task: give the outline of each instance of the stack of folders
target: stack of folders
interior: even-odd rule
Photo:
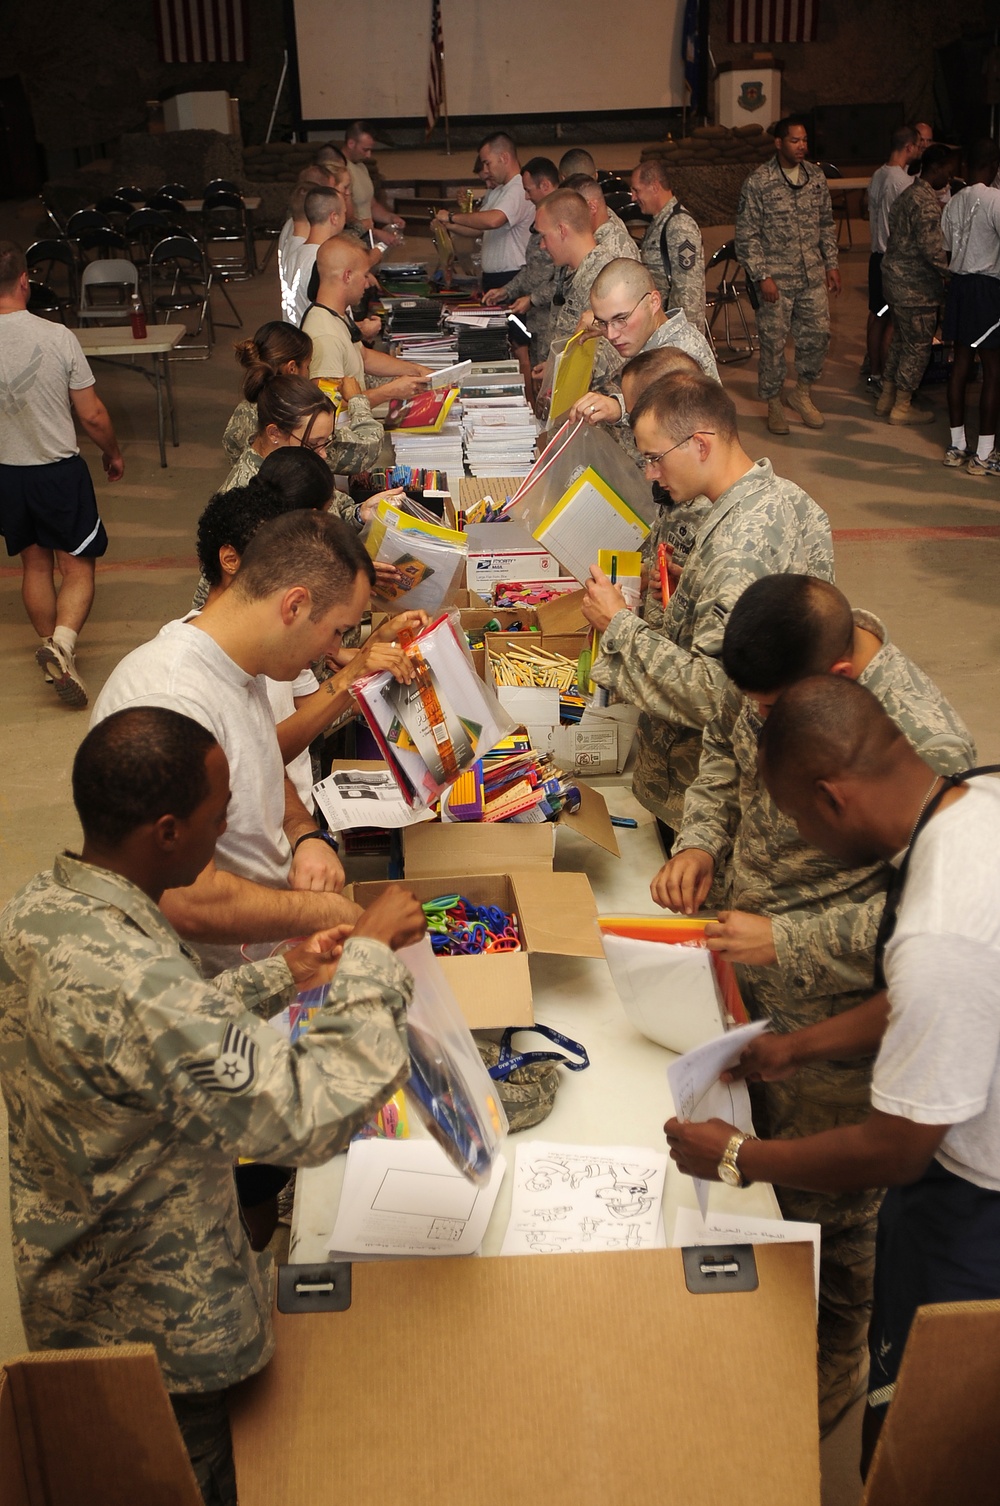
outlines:
[[[422,391],[410,398],[390,404],[386,427],[391,433],[397,464],[426,470],[435,469],[461,476],[463,468],[461,409],[457,403],[458,389],[454,388]]]
[[[510,350],[507,332],[507,318],[503,311],[485,308],[465,308],[452,309],[445,317],[445,328],[455,332],[458,340],[458,355],[461,360],[469,359],[475,362],[503,360],[509,356]]]

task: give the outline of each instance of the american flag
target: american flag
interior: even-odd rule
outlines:
[[[249,56],[248,0],[154,0],[162,61],[169,63],[245,63]]]
[[[807,42],[816,40],[819,0],[729,0],[729,42],[739,44]]]
[[[440,0],[432,0],[431,32],[426,116],[426,135],[430,135],[439,117],[444,96],[444,45],[440,6]]]

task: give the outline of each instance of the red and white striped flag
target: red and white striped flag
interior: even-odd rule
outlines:
[[[431,33],[426,118],[426,135],[430,135],[439,116],[444,98],[445,83],[444,76],[444,45],[440,6],[440,0],[432,0]]]
[[[248,0],[154,0],[159,36],[161,59],[167,63],[202,63],[206,62],[245,63],[249,56]]]
[[[804,42],[816,41],[819,0],[729,0],[729,42],[740,44]]]

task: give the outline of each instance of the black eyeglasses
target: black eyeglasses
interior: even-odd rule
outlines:
[[[684,439],[665,451],[652,455],[645,455],[641,457],[643,469],[646,469],[657,464],[668,455],[689,442],[698,434],[702,434],[713,437],[716,431],[695,431]]]

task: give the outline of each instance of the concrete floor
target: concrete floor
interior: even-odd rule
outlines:
[[[943,390],[933,388],[929,400],[938,415],[934,425],[907,432],[875,419],[857,374],[863,352],[868,244],[863,228],[855,224],[856,246],[843,254],[844,292],[833,308],[833,346],[817,395],[829,423],[819,434],[805,430],[794,417],[788,438],[769,437],[755,393],[755,361],[723,367],[723,378],[741,413],[744,444],[752,456],[770,455],[777,471],[801,484],[827,511],[833,523],[839,582],[854,603],[880,615],[894,639],[933,676],[974,730],[982,762],[1000,760],[1000,729],[995,666],[1000,638],[1000,479],[974,479],[940,464],[947,437]],[[237,370],[229,347],[239,333],[222,329],[212,361],[173,366],[182,445],[168,451],[168,470],[158,468],[152,390],[127,369],[96,366],[98,390],[111,411],[125,457],[125,478],[109,488],[93,448],[84,440],[83,452],[91,465],[112,548],[99,568],[96,607],[82,639],[79,662],[94,695],[118,659],[188,607],[195,577],[193,535],[196,518],[228,470],[220,435],[238,395]],[[64,708],[43,684],[32,655],[35,640],[19,601],[19,568],[0,566],[0,651],[6,664],[3,718],[5,779],[0,797],[0,904],[79,835],[69,793],[70,762],[87,725],[86,716]],[[853,1506],[857,1499],[859,1406],[824,1446],[824,1506]],[[23,1348],[2,1197],[0,1220],[0,1359]],[[248,333],[279,312],[274,260],[263,277],[231,288]],[[35,208],[0,205],[0,233],[27,243],[32,237]],[[0,1124],[0,1186],[6,1178],[6,1137]],[[706,236],[709,252],[732,232],[720,228]],[[405,255],[428,254],[429,248],[412,240]]]

